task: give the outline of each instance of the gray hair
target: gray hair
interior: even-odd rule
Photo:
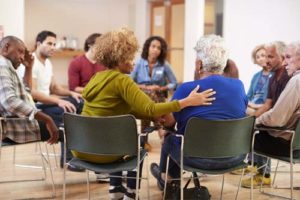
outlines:
[[[284,57],[285,52],[286,48],[286,44],[284,42],[280,41],[276,41],[272,42],[266,45],[266,48],[273,47],[276,49],[277,54],[283,57]]]
[[[300,41],[295,41],[291,43],[287,46],[295,48],[296,49],[296,53],[299,57],[300,55]]]
[[[197,42],[195,47],[194,48],[197,54],[197,59],[200,59],[202,62],[203,71],[217,73],[222,73],[227,62],[228,58],[228,51],[225,45],[225,42],[223,38],[219,36],[215,35],[211,34],[213,35],[207,35],[200,37],[200,38]]]

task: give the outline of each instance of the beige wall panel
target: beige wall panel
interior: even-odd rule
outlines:
[[[152,35],[156,35],[160,36],[164,38],[165,36],[165,8],[163,7],[157,7],[153,8],[152,25]]]
[[[183,77],[183,57],[184,37],[184,14],[185,16],[184,9],[184,4],[176,4],[172,6],[171,27],[171,41],[169,45],[170,51],[170,63],[178,81],[182,83]]]
[[[171,57],[170,62],[172,69],[176,77],[178,82],[182,82],[183,80],[183,51],[181,50],[173,50],[171,53]]]

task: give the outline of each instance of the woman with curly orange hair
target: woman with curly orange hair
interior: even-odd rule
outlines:
[[[134,56],[138,49],[138,42],[133,32],[123,27],[122,29],[106,33],[99,38],[96,43],[96,57],[97,61],[107,67],[107,70],[97,73],[86,86],[82,95],[85,101],[82,114],[88,116],[110,116],[128,114],[132,114],[138,117],[151,118],[172,112],[176,112],[188,106],[210,105],[214,98],[210,97],[215,93],[210,89],[198,94],[199,85],[192,91],[187,98],[165,103],[155,103],[148,97],[128,75],[132,70]],[[134,179],[127,178],[127,191],[122,185],[122,180],[119,178],[110,178],[110,195],[111,199],[121,199],[124,195],[124,199],[134,199],[135,195],[136,183]],[[101,156],[93,156],[79,152],[75,152],[75,156],[94,162],[105,163],[117,161],[123,157]],[[134,171],[129,171],[127,177],[134,177],[136,176]],[[119,176],[122,172],[111,174]]]

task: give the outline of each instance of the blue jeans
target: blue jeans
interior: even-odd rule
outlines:
[[[179,178],[180,176],[180,170],[179,166],[180,162],[180,144],[178,144],[178,138],[174,135],[170,135],[165,138],[162,148],[161,152],[160,163],[159,167],[160,167],[161,172],[166,172],[167,158],[168,155],[170,155],[172,159],[170,159],[169,166],[169,175],[173,178]],[[183,160],[184,164],[189,166],[191,167],[205,169],[210,170],[214,170],[228,168],[235,166],[244,160],[246,155],[240,155],[238,156],[226,158],[220,158],[212,159],[202,158],[184,157]]]

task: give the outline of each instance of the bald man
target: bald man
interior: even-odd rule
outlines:
[[[33,58],[26,48],[24,43],[18,38],[13,36],[6,36],[0,42],[0,115],[3,117],[12,117],[27,118],[23,120],[7,120],[3,125],[6,130],[2,138],[2,140],[10,142],[21,143],[42,140],[52,144],[57,142],[59,137],[58,130],[52,118],[36,109],[30,98],[30,94],[26,90],[22,82],[17,75],[16,70],[20,65],[22,63],[26,67],[24,79],[28,79],[29,87],[31,82],[31,71],[33,62]]]

